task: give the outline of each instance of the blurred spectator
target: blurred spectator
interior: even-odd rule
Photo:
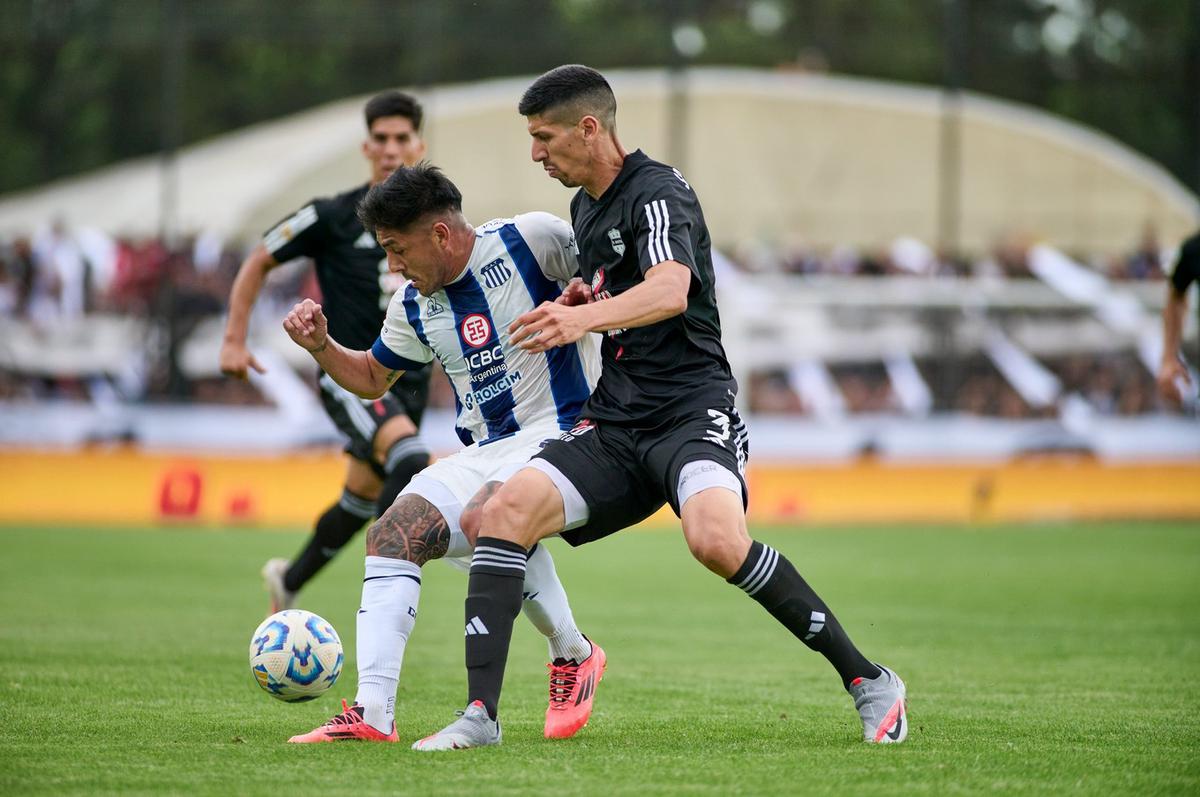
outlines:
[[[156,238],[114,240],[92,230],[71,231],[57,223],[32,240],[20,237],[0,241],[0,313],[44,325],[78,317],[87,310],[154,320],[147,339],[148,399],[179,398],[215,403],[260,404],[265,400],[250,386],[233,380],[186,377],[170,365],[189,336],[205,320],[221,314],[244,250],[203,233],[169,247]],[[912,238],[901,238],[884,247],[863,251],[845,245],[822,252],[797,235],[776,246],[758,240],[741,246],[733,263],[740,270],[792,275],[882,276],[901,275],[946,279],[990,274],[998,278],[1030,278],[1025,256],[1027,241],[1018,235],[1001,238],[987,257],[974,262],[958,253],[932,250]],[[1116,354],[1080,354],[1048,360],[1045,364],[1060,377],[1065,393],[1078,393],[1100,414],[1138,414],[1163,409],[1154,394],[1152,378],[1132,352]],[[942,370],[919,364],[938,410],[989,417],[1028,418],[1048,413],[1032,410],[988,363],[981,359],[949,364],[950,384],[931,378]],[[900,409],[882,363],[829,364],[829,371],[849,414],[897,413]],[[753,412],[804,415],[813,414],[791,387],[785,369],[751,373],[746,397]],[[301,262],[278,268],[264,286],[262,316],[281,317],[299,297],[321,299],[311,269]],[[0,374],[0,398],[88,398],[89,386],[82,380]],[[1133,251],[1099,264],[1111,264],[1113,275],[1125,279],[1162,279],[1156,232],[1149,226]],[[455,401],[446,379],[433,375],[430,406],[452,409]]]

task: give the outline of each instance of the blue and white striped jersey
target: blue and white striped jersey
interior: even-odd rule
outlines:
[[[549,213],[536,212],[492,221],[476,228],[475,244],[463,274],[431,297],[423,296],[408,282],[392,297],[381,333],[370,351],[381,364],[395,370],[413,369],[438,358],[454,389],[458,411],[456,430],[464,444],[493,440],[532,425],[556,423],[563,430],[570,429],[600,375],[598,336],[589,334],[574,345],[554,348],[544,353],[529,353],[509,343],[508,327],[516,318],[533,308],[560,295],[562,286],[577,273],[577,250],[571,226]]]

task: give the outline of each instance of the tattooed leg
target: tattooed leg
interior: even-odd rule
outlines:
[[[368,529],[367,554],[361,604],[357,617],[357,654],[359,681],[356,701],[362,708],[363,720],[383,734],[393,734],[396,691],[405,647],[416,620],[421,582],[421,566],[429,560],[444,557],[449,545],[450,530],[445,518],[430,502],[416,494],[404,494]]]
[[[420,567],[430,560],[440,558],[446,554],[450,539],[450,529],[444,517],[430,502],[418,495],[410,493],[399,497],[385,513],[371,525],[367,537],[367,555],[409,561]]]

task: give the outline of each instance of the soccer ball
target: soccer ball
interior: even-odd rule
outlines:
[[[343,663],[343,648],[335,629],[322,618],[308,611],[292,609],[272,614],[254,631],[249,648],[249,659],[251,670],[259,686],[274,697],[287,702],[300,702],[314,699],[333,685],[341,671]]]

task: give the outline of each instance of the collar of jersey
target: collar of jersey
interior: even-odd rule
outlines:
[[[618,188],[638,166],[645,162],[648,158],[641,149],[637,149],[627,155],[618,174],[600,197],[593,201],[597,205],[605,203],[616,194]]]

